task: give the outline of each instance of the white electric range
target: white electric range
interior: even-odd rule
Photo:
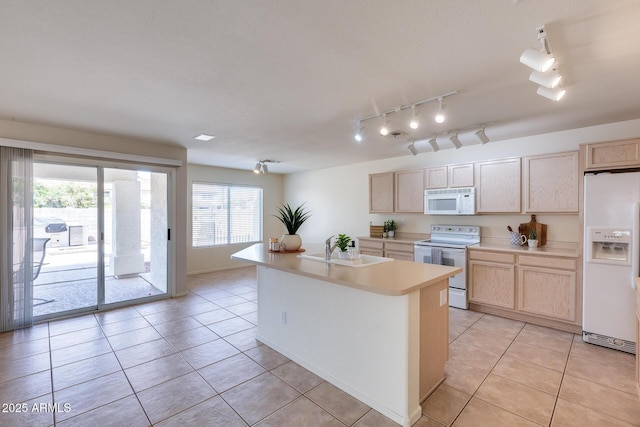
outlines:
[[[421,240],[414,243],[414,261],[431,264],[438,264],[462,268],[462,272],[449,278],[449,306],[465,309],[468,309],[466,266],[466,250],[467,246],[480,243],[480,226],[432,225],[430,230],[431,238],[426,240]]]

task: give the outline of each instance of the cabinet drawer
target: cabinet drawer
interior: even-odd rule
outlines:
[[[413,254],[414,249],[413,247],[413,243],[388,242],[384,242],[384,249],[388,251],[401,252],[408,252]]]
[[[577,260],[568,258],[547,257],[541,256],[525,256],[521,255],[519,258],[519,264],[522,265],[547,268],[554,268],[575,271],[577,267]]]
[[[384,255],[384,256],[388,258],[392,258],[397,260],[414,261],[413,253],[410,253],[402,251],[397,251],[385,250]]]
[[[511,254],[491,252],[479,251],[469,251],[469,259],[472,260],[484,261],[504,263],[515,264],[515,255]]]
[[[364,249],[365,248],[369,249],[382,251],[384,243],[382,241],[378,241],[359,239],[359,245],[360,249]]]

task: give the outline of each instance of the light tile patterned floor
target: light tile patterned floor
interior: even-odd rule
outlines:
[[[249,426],[398,426],[393,422],[256,340],[256,301],[255,268],[244,268],[189,277],[189,296],[40,324],[25,330],[0,335],[0,403],[10,405],[0,417],[0,426],[87,426]],[[450,309],[450,359],[447,363],[447,380],[426,400],[418,427],[457,426],[621,426],[640,425],[640,406],[633,383],[633,356],[583,343],[579,336],[470,311]]]

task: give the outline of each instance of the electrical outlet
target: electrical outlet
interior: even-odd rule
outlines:
[[[404,219],[400,219],[396,221],[398,225],[406,225],[406,220]]]
[[[287,315],[286,311],[281,311],[281,317],[280,315],[281,324],[285,325],[287,322]]]
[[[444,289],[440,291],[440,306],[443,306],[447,304],[448,289]]]

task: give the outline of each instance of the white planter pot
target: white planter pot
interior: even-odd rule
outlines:
[[[338,258],[341,259],[350,259],[348,251],[342,251],[338,250]]]
[[[280,246],[282,250],[289,251],[296,251],[300,249],[302,245],[302,242],[300,236],[296,234],[295,235],[283,234],[280,240]]]
[[[536,249],[538,246],[538,240],[534,240],[530,239],[528,241],[529,248],[532,249]]]
[[[394,236],[395,233],[392,229],[391,231],[387,231],[389,232],[387,233],[389,238],[395,237]]]

